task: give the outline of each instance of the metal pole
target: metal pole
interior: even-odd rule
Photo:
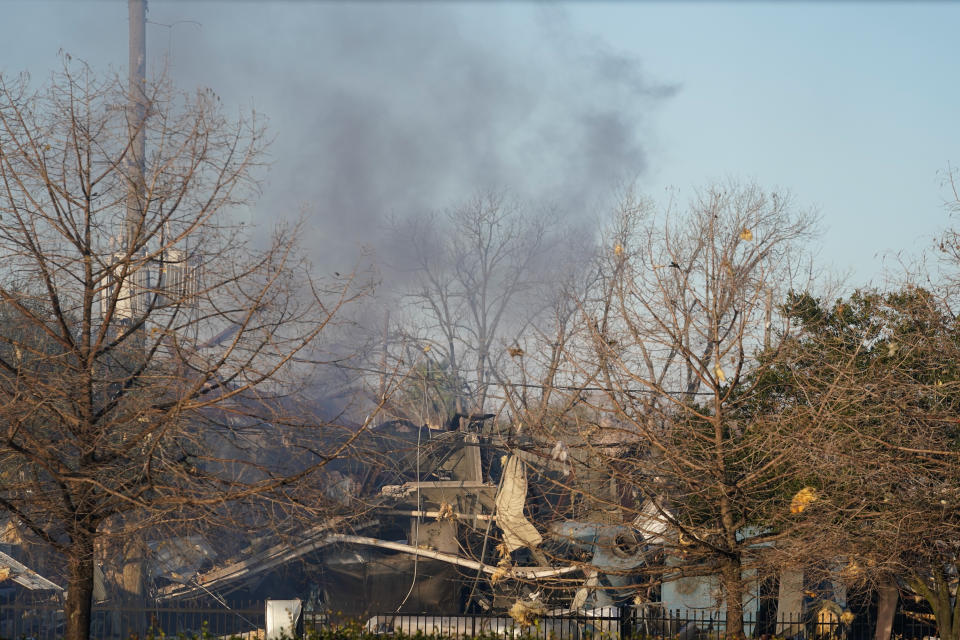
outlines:
[[[129,176],[125,226],[126,245],[120,249],[128,254],[126,259],[135,260],[134,256],[143,243],[142,232],[145,209],[143,201],[145,162],[145,142],[144,127],[147,109],[145,68],[146,64],[146,0],[129,0],[129,59],[127,124],[129,147],[127,153],[127,165]],[[145,546],[137,533],[135,538],[127,541],[121,574],[123,602],[128,607],[141,607],[144,592],[146,551]],[[140,293],[137,279],[128,275],[127,285],[131,319],[138,313],[136,301]],[[129,628],[139,628],[142,621],[135,611],[131,610],[122,618],[123,634]]]
[[[144,128],[147,108],[145,71],[146,65],[146,10],[147,0],[129,0],[128,8],[129,16],[129,48],[128,91],[129,109],[127,118],[130,142],[128,166],[130,170],[130,185],[127,203],[126,230],[126,249],[131,253],[135,252],[137,243],[141,241],[140,234],[144,213],[141,198],[144,184],[145,162],[145,141]]]

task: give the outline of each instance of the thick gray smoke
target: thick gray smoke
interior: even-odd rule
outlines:
[[[274,216],[295,215],[302,206],[309,213],[314,260],[329,269],[349,270],[363,245],[375,248],[388,263],[398,248],[384,249],[382,230],[385,220],[455,205],[482,190],[510,190],[517,198],[566,213],[592,215],[617,185],[641,175],[647,162],[648,116],[672,90],[647,80],[638,60],[609,51],[601,42],[582,37],[558,8],[535,9],[535,29],[519,28],[504,6],[334,4],[165,4],[152,3],[150,20],[169,23],[177,19],[197,20],[202,26],[151,27],[152,52],[170,46],[171,75],[183,86],[209,85],[229,103],[252,103],[267,114],[276,137],[267,185],[255,215],[262,224]]]
[[[617,186],[641,176],[647,163],[646,147],[652,135],[649,116],[673,90],[648,78],[639,60],[616,51],[570,22],[564,10],[554,5],[353,3],[345,5],[322,2],[184,2],[150,0],[148,16],[148,69],[163,69],[186,92],[199,85],[214,89],[229,109],[253,106],[268,117],[276,142],[263,197],[251,216],[264,229],[276,218],[295,217],[304,206],[309,214],[314,260],[330,270],[349,270],[364,245],[378,248],[379,257],[389,262],[393,252],[380,246],[384,220],[454,206],[483,190],[508,190],[519,200],[571,214],[594,216]],[[59,65],[55,54],[60,48],[102,72],[111,69],[125,76],[127,61],[127,8],[125,2],[77,3],[12,3],[0,32],[10,47],[2,68],[7,73],[29,68],[40,81]]]
[[[276,220],[308,215],[305,243],[320,271],[348,273],[361,260],[362,247],[371,247],[386,279],[401,283],[409,245],[391,234],[392,221],[460,205],[482,191],[502,191],[534,211],[548,208],[585,229],[578,235],[587,246],[594,219],[621,184],[643,176],[653,133],[650,117],[673,90],[648,77],[639,60],[612,50],[599,38],[586,36],[558,6],[528,4],[403,4],[303,2],[185,2],[150,0],[148,18],[148,70],[163,71],[185,92],[201,85],[215,90],[228,112],[255,109],[267,117],[274,142],[261,200],[246,213],[258,229],[269,230]],[[9,47],[3,70],[12,73],[28,67],[41,83],[58,65],[58,48],[90,63],[95,72],[127,73],[127,8],[125,2],[78,3],[15,3],[0,31]],[[348,353],[355,351],[356,337],[325,336],[325,341]],[[379,332],[383,315],[364,306],[355,312]],[[317,385],[329,397],[330,381]]]

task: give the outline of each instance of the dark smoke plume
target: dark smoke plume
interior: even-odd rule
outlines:
[[[209,85],[229,102],[252,103],[269,116],[276,141],[267,186],[255,213],[256,222],[267,223],[274,217],[295,215],[302,206],[309,212],[315,260],[331,269],[349,270],[361,246],[379,247],[384,220],[452,206],[482,190],[508,190],[521,200],[555,208],[560,213],[593,215],[618,185],[641,176],[648,161],[644,145],[650,134],[648,116],[673,89],[649,81],[637,59],[609,50],[602,41],[581,36],[558,7],[536,9],[536,29],[520,31],[527,39],[511,39],[511,22],[496,18],[503,6],[356,4],[151,4],[151,20],[193,19],[203,28],[175,27],[169,40],[171,73],[181,86]],[[165,45],[163,28],[154,28],[153,51]]]

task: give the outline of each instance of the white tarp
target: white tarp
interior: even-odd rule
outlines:
[[[495,499],[497,511],[497,523],[503,532],[503,541],[508,551],[523,547],[536,548],[542,541],[542,537],[533,524],[523,515],[527,491],[526,469],[519,457],[511,454],[504,468],[500,487]]]
[[[298,622],[301,614],[302,604],[300,599],[290,600],[266,600],[266,640],[275,640],[295,638]]]
[[[643,504],[640,512],[634,520],[633,525],[643,536],[645,544],[662,545],[669,545],[670,538],[669,534],[673,529],[669,519],[673,516],[669,511],[650,500],[646,500]]]

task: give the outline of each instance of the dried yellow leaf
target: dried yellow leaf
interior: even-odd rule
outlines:
[[[748,228],[744,228],[740,233],[740,238],[745,241],[753,241],[753,235],[752,231]]]
[[[502,579],[509,575],[512,567],[509,556],[504,556],[498,564],[496,570],[491,574],[490,583],[495,584]]]
[[[714,373],[718,382],[722,384],[726,382],[726,378],[725,374],[723,370],[719,364],[717,364],[714,369]]]
[[[623,253],[624,250],[622,245],[617,243],[614,247],[614,252],[615,256],[620,257]]]
[[[447,520],[451,520],[456,518],[452,505],[444,501],[441,504],[438,511],[437,519],[438,521]]]
[[[802,513],[808,506],[819,498],[817,491],[812,487],[805,487],[796,493],[791,500],[790,508],[790,512],[794,514]]]
[[[515,620],[518,625],[527,626],[534,624],[537,618],[545,612],[543,606],[535,602],[530,602],[523,600],[517,600],[508,611],[508,614]]]

